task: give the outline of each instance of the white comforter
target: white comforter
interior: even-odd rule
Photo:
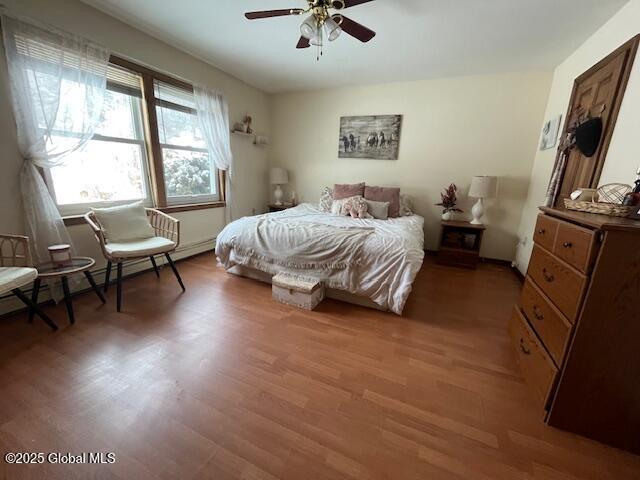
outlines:
[[[281,212],[242,218],[227,225],[217,238],[216,255],[223,266],[227,269],[240,265],[275,274],[281,271],[311,275],[322,279],[329,288],[337,289],[368,298],[385,309],[401,314],[412,287],[416,274],[420,270],[424,256],[424,219],[416,215],[385,220],[360,220],[321,212],[316,205],[303,204]]]

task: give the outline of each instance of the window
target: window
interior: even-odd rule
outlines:
[[[167,205],[191,204],[219,200],[218,187],[218,173],[208,154],[205,141],[198,125],[193,93],[169,84],[156,80],[154,84],[155,105],[159,140],[161,151]]]
[[[148,165],[143,125],[141,80],[139,76],[114,66],[110,66],[108,74],[108,88],[101,120],[92,139],[81,149],[66,156],[63,166],[54,167],[45,173],[53,197],[63,215],[68,215],[84,213],[90,206],[106,206],[141,200],[148,205],[152,204],[148,178]],[[53,141],[62,141],[73,133],[63,129],[54,131]],[[68,95],[72,95],[71,87]]]
[[[100,124],[91,140],[81,149],[66,156],[64,164],[44,172],[45,179],[62,215],[67,216],[85,213],[90,206],[108,206],[140,201],[149,206],[180,209],[223,205],[222,176],[209,157],[205,141],[198,124],[193,92],[190,85],[113,56],[108,69],[105,105]],[[54,132],[53,142],[64,142],[66,137],[73,136],[74,132],[60,128]],[[73,98],[73,85],[64,85],[70,94],[65,98]]]

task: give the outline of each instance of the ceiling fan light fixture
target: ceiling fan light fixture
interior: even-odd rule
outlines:
[[[339,37],[342,32],[342,30],[338,23],[332,18],[328,17],[324,23],[324,27],[326,34],[327,39],[330,41],[334,41]]]
[[[310,40],[311,40],[318,36],[319,27],[316,19],[314,15],[310,15],[300,26],[300,31],[302,36]]]

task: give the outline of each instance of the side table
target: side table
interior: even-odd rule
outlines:
[[[71,296],[68,281],[68,276],[83,272],[92,288],[103,304],[105,303],[104,297],[97,286],[93,277],[89,269],[95,265],[95,259],[88,257],[73,257],[70,265],[61,266],[48,262],[34,266],[38,271],[38,276],[34,282],[32,292],[32,303],[37,304],[40,287],[43,279],[47,280],[51,279],[60,278],[62,284],[64,295],[64,299],[70,324],[74,324],[75,320]],[[35,311],[29,311],[29,322],[33,321]]]

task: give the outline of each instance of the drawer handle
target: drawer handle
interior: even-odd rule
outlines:
[[[540,321],[544,320],[544,316],[541,312],[540,314],[539,306],[535,305],[533,307],[533,314],[536,319]]]
[[[570,248],[572,247],[572,243],[570,242],[565,242],[561,245],[565,248]]]
[[[543,228],[540,229],[536,232],[541,235],[544,235],[546,232],[547,231]]]
[[[545,269],[547,268],[543,268],[542,274],[545,280],[550,283],[554,281],[555,279],[556,278]]]
[[[522,352],[526,355],[530,355],[531,354],[531,350],[527,348],[524,344],[524,340],[522,337],[520,340],[520,348]]]

